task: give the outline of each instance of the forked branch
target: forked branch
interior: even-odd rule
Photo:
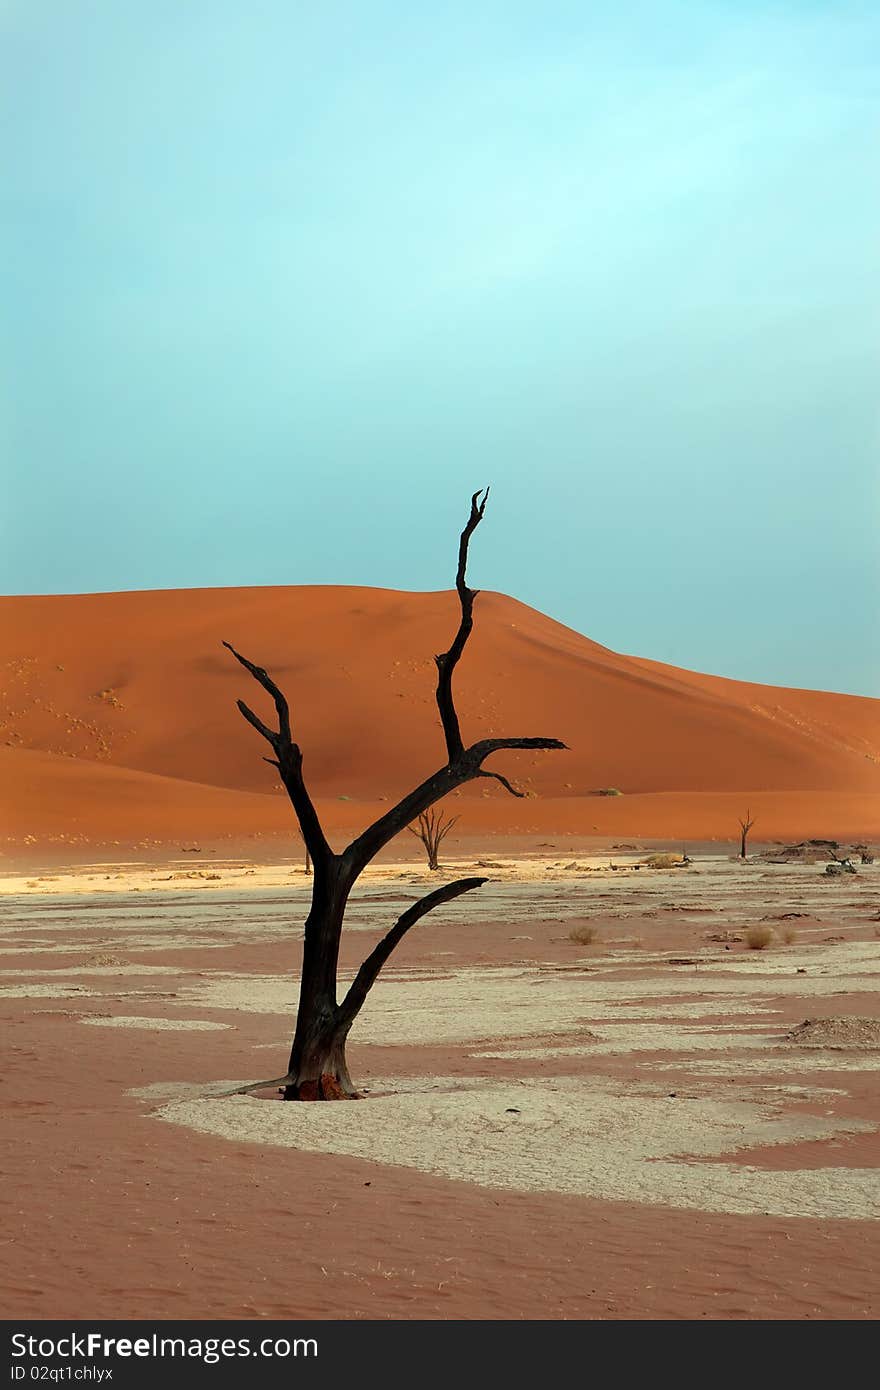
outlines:
[[[289,709],[286,697],[264,668],[257,666],[241,654],[229,643],[224,641],[223,644],[239,662],[272,697],[274,702],[279,721],[279,729],[276,733],[267,728],[249,708],[241,700],[237,701],[238,706],[244,716],[277,750],[280,744],[292,745]]]
[[[379,851],[423,812],[456,788],[483,775],[482,762],[491,753],[500,749],[563,750],[567,747],[561,740],[547,738],[513,738],[486,740],[467,749],[456,762],[439,769],[370,826],[348,846],[343,855],[354,877],[372,860]],[[496,776],[500,779],[500,774],[484,774]],[[516,795],[511,786],[507,788]]]
[[[421,841],[426,851],[429,869],[436,871],[439,867],[439,850],[442,842],[460,818],[456,815],[446,819],[443,812],[429,809],[418,816],[417,828],[411,825],[406,827],[408,831]]]
[[[452,679],[473,627],[473,605],[478,593],[467,585],[467,566],[470,538],[484,516],[489,488],[473,493],[469,517],[460,537],[456,583],[461,611],[459,626],[449,650],[435,657],[438,670],[436,697],[449,761],[410,792],[358,836],[340,856],[349,886],[385,845],[444,796],[471,780],[488,776],[500,783],[511,795],[523,796],[502,773],[484,770],[483,763],[494,752],[506,750],[563,750],[566,746],[560,739],[539,737],[487,738],[465,747],[453,698]],[[228,642],[224,644],[273,699],[280,724],[277,731],[270,728],[242,701],[237,702],[244,718],[271,744],[277,758],[267,760],[277,766],[298,816],[307,847],[317,864],[332,854],[302,779],[302,752],[291,736],[289,709],[285,696],[266,671],[240,654]]]
[[[272,756],[265,758],[278,772],[294,807],[307,849],[315,865],[311,906],[305,926],[297,1022],[287,1075],[282,1079],[285,1099],[328,1099],[355,1094],[345,1059],[345,1040],[352,1023],[388,958],[406,933],[435,908],[485,884],[485,877],[466,878],[441,887],[408,908],[362,964],[341,1004],[337,1004],[338,956],[346,906],[356,878],[388,842],[452,791],[476,778],[493,778],[514,796],[522,795],[503,774],[485,769],[483,764],[494,752],[510,750],[557,750],[566,747],[559,739],[536,737],[486,738],[466,747],[462,737],[452,689],[453,677],[473,627],[473,609],[477,592],[467,586],[468,549],[471,536],[483,518],[489,489],[473,493],[469,517],[460,538],[455,585],[462,615],[450,649],[435,658],[438,671],[436,697],[448,760],[359,835],[340,855],[331,850],[304,782],[302,750],[292,737],[289,706],[283,692],[265,670],[243,656],[230,643],[223,644],[273,701],[278,727],[272,727],[242,700],[237,703],[242,716],[270,746]],[[448,827],[436,813],[428,821],[438,843]]]
[[[740,858],[745,859],[747,855],[747,843],[748,835],[754,823],[754,819],[751,816],[750,810],[747,810],[745,819],[739,819],[739,823],[741,828],[741,835]]]
[[[472,495],[469,517],[460,538],[456,584],[461,610],[460,624],[449,650],[435,658],[438,669],[437,704],[446,741],[448,762],[370,826],[348,847],[343,856],[354,878],[389,841],[449,792],[476,778],[490,777],[499,782],[512,796],[523,797],[502,774],[484,770],[482,764],[491,753],[503,750],[562,750],[567,746],[557,738],[519,737],[483,739],[467,748],[463,743],[452,690],[452,677],[473,628],[473,605],[478,592],[467,587],[466,573],[470,538],[483,517],[489,492],[487,488]]]
[[[453,882],[436,890],[419,900],[404,912],[393,927],[362,964],[338,1011],[338,1021],[341,1029],[346,1030],[353,1022],[384,965],[405,934],[422,918],[437,907],[485,884],[488,880],[482,877],[474,877]]]
[[[245,702],[239,699],[237,705],[244,718],[272,747],[277,757],[264,759],[277,768],[297,816],[307,851],[316,864],[324,864],[333,856],[302,776],[302,749],[292,740],[289,707],[286,697],[264,668],[258,666],[242,655],[228,641],[222,643],[273,699],[278,719],[278,730],[268,727]]]
[[[525,793],[515,788],[508,779],[499,773],[487,770],[480,770],[478,777],[495,779],[513,796],[519,798],[523,798]]]
[[[469,588],[466,581],[466,571],[470,538],[483,517],[489,493],[488,487],[473,494],[469,519],[460,537],[456,584],[461,610],[460,624],[450,649],[434,658],[439,671],[436,698],[447,747],[449,762],[452,763],[465,751],[452,692],[452,677],[473,627],[473,604],[478,592]]]

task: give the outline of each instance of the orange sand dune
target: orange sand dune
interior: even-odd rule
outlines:
[[[239,695],[265,711],[265,697],[220,644],[224,638],[271,671],[288,692],[310,782],[332,825],[361,824],[368,804],[395,797],[444,759],[434,700],[434,653],[447,647],[458,618],[454,593],[413,594],[342,587],[174,591],[0,599],[0,732],[7,836],[57,834],[62,823],[83,838],[264,833],[289,826],[289,814],[261,757],[265,747],[235,711]],[[763,835],[876,833],[880,823],[880,700],[761,686],[696,674],[615,653],[504,595],[484,592],[476,604],[476,629],[456,677],[457,699],[466,739],[496,734],[559,736],[571,747],[568,753],[504,755],[494,763],[540,799],[514,803],[494,786],[483,796],[462,799],[475,830],[545,830],[665,836],[729,834],[732,809],[760,802]],[[625,793],[618,799],[589,795],[609,785]]]
[[[0,834],[18,844],[30,838],[59,845],[117,844],[150,841],[186,845],[196,839],[205,843],[261,837],[282,837],[275,851],[296,857],[303,852],[292,813],[284,793],[241,792],[36,752],[0,749],[0,780],[4,789],[0,817]],[[463,844],[495,835],[511,837],[577,836],[586,838],[673,841],[677,843],[734,839],[746,801],[755,820],[754,841],[819,837],[842,840],[880,840],[880,794],[809,791],[709,792],[657,792],[610,798],[569,796],[513,800],[494,788],[479,795],[450,799],[450,808],[461,820],[446,844],[447,855],[455,856]],[[337,849],[388,808],[382,801],[316,798],[321,820]],[[412,850],[415,843],[406,835],[392,844],[384,857],[395,858]]]

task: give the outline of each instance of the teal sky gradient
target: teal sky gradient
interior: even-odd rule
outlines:
[[[0,0],[4,139],[0,441],[5,459],[0,589],[8,593],[320,582],[435,590],[452,584],[455,542],[473,488],[492,483],[491,510],[473,550],[472,582],[510,593],[616,649],[743,678],[880,695],[880,477],[878,431],[880,12],[875,4],[688,0],[395,3],[209,0]]]

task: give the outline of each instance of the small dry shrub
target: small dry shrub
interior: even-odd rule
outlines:
[[[760,925],[755,925],[748,928],[745,932],[745,940],[749,949],[754,950],[762,950],[768,946],[773,937],[773,931],[771,927]]]
[[[794,928],[790,926],[788,926],[782,929],[782,939],[785,945],[789,945],[793,944],[797,938],[797,934]]]
[[[651,855],[643,861],[645,865],[652,868],[663,869],[675,867],[681,862],[681,856],[671,853],[656,853]]]
[[[596,940],[597,934],[597,929],[592,925],[583,922],[572,927],[569,932],[569,939],[577,944],[586,945],[592,944]]]

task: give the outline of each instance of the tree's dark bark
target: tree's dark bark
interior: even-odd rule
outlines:
[[[747,855],[747,841],[748,835],[754,823],[753,819],[750,818],[750,811],[747,811],[745,820],[740,820],[741,833],[740,856],[741,859],[746,859]]]
[[[453,698],[452,677],[473,627],[473,606],[478,592],[467,588],[466,575],[469,540],[483,517],[489,489],[472,497],[470,514],[460,539],[456,585],[461,611],[460,624],[450,649],[435,658],[438,670],[436,698],[448,754],[448,762],[422,782],[336,855],[329,845],[304,780],[302,751],[292,738],[288,701],[268,673],[227,644],[223,644],[274,700],[279,729],[271,729],[241,699],[237,702],[242,715],[272,747],[275,757],[264,759],[277,769],[296,814],[313,871],[311,908],[306,918],[298,1011],[287,1076],[281,1079],[286,1100],[327,1100],[356,1096],[346,1062],[345,1047],[350,1028],[387,959],[408,930],[427,913],[486,882],[483,878],[462,879],[435,890],[408,908],[364,962],[340,1005],[336,996],[339,947],[348,897],[360,874],[385,845],[451,791],[472,780],[491,776],[515,796],[521,795],[502,774],[482,768],[486,758],[500,750],[565,748],[558,739],[527,737],[484,739],[468,747],[463,741]]]

